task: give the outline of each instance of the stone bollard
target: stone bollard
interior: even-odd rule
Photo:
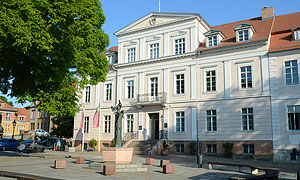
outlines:
[[[161,160],[160,163],[160,167],[163,167],[163,165],[169,165],[170,164],[170,160]]]
[[[104,175],[112,175],[116,174],[116,166],[114,165],[104,165],[103,167],[103,171]]]
[[[55,160],[54,163],[54,168],[57,169],[65,169],[66,167],[66,160]]]
[[[76,157],[76,164],[84,164],[84,157],[80,156],[82,157]]]
[[[153,165],[154,163],[154,159],[152,158],[146,158],[146,165]]]
[[[167,164],[169,165],[163,165],[163,173],[168,174],[173,174],[174,172],[174,165],[173,165]]]

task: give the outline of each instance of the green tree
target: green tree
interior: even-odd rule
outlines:
[[[13,102],[8,101],[6,97],[2,96],[0,96],[1,101],[2,100],[11,106],[13,106]]]

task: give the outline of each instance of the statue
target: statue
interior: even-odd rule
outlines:
[[[111,106],[111,108],[115,115],[115,137],[116,147],[121,147],[122,145],[122,120],[124,113],[124,112],[122,109],[121,111],[122,105],[120,101],[119,99],[119,103],[115,106]]]

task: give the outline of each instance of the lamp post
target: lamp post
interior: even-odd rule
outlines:
[[[15,127],[17,123],[15,120],[12,122],[13,126],[13,133],[12,138],[14,138],[14,133]]]

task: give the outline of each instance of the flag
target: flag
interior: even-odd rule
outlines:
[[[99,127],[100,113],[100,103],[97,109],[93,118],[93,128]]]
[[[85,112],[85,106],[83,106],[82,119],[81,120],[80,129],[82,129],[84,124]]]

